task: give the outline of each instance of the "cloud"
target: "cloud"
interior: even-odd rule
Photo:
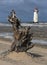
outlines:
[[[0,0],[0,12],[1,16],[0,17],[4,17],[6,18],[9,12],[14,8],[18,16],[19,17],[23,19],[21,20],[32,20],[33,18],[33,9],[36,7],[38,7],[39,11],[39,14],[40,20],[45,19],[43,20],[47,20],[46,13],[47,15],[47,0]],[[3,15],[4,15],[5,16],[3,16]],[[45,17],[45,18],[44,19],[44,17]]]
[[[0,0],[0,3],[3,4],[19,4],[25,1],[23,0]]]

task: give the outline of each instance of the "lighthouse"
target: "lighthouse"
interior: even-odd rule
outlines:
[[[34,11],[33,21],[34,23],[38,23],[38,8],[35,8]]]

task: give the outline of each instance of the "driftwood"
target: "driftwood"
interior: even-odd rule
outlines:
[[[32,35],[30,28],[31,29],[30,27],[25,27],[25,28],[20,25],[20,21],[19,20],[16,16],[16,14],[14,10],[12,10],[12,12],[11,12],[9,17],[8,15],[8,20],[12,25],[14,36],[14,42],[12,43],[10,51],[12,51],[21,52],[22,50],[22,52],[25,51],[26,51],[34,46],[35,45],[31,43],[32,38],[33,36],[32,37],[33,33]]]

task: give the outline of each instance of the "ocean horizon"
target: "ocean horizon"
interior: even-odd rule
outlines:
[[[9,23],[0,23],[0,38],[3,38],[13,40],[13,33],[9,31],[8,31],[12,25]],[[32,28],[37,31],[37,32],[39,31],[43,31],[41,32],[40,33],[42,33],[41,36],[44,34],[44,37],[45,35],[47,39],[47,23],[21,23],[22,26],[31,26],[31,28]],[[42,39],[33,39],[31,42],[39,44],[43,44],[47,45],[47,41],[46,41]],[[36,35],[36,32],[34,32],[35,33]],[[39,33],[38,36],[39,35],[40,35]],[[35,28],[36,29],[34,29],[34,28]],[[4,32],[4,30],[5,30],[5,31]],[[5,32],[6,31],[8,32]]]

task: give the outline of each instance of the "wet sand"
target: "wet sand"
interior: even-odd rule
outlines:
[[[0,65],[47,65],[47,48],[43,48],[39,46],[37,46],[35,45],[32,49],[28,50],[28,52],[27,53],[23,52],[18,53],[14,52],[14,51],[9,53],[9,54],[4,57],[3,58],[0,54]],[[8,41],[0,40],[0,51],[2,51],[6,49],[10,48],[10,45],[12,44],[9,44],[13,42]]]

